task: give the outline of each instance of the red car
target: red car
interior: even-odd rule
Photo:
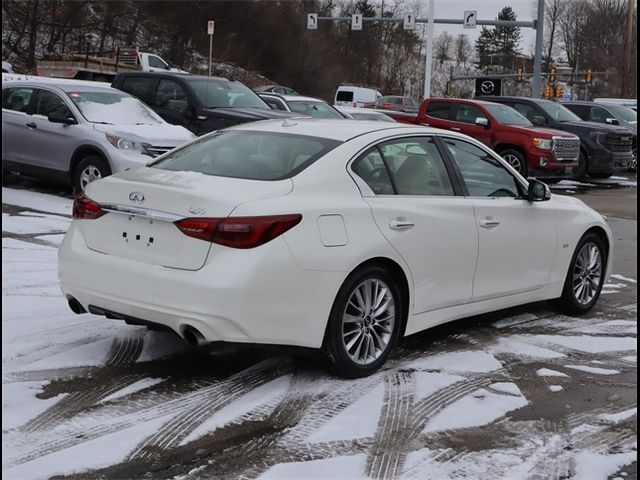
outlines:
[[[534,126],[531,122],[511,107],[491,102],[460,99],[437,98],[424,100],[416,117],[389,111],[388,115],[403,123],[413,123],[460,132],[480,141],[497,152],[524,176],[543,177],[550,180],[573,177],[573,170],[577,167],[581,140],[577,136],[562,131]]]

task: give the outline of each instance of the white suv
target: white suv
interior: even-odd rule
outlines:
[[[13,81],[3,76],[2,95],[2,164],[4,172],[16,172],[27,175],[53,178],[71,183],[76,192],[83,191],[89,182],[117,172],[141,166],[154,158],[192,139],[196,136],[183,127],[169,124],[135,97],[100,83],[28,77],[23,80]]]

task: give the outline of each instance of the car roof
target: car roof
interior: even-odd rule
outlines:
[[[295,95],[279,94],[279,96],[287,101],[313,101],[318,102],[327,103],[325,100],[318,98],[306,96],[299,95]]]
[[[247,123],[228,128],[228,131],[234,130],[274,132],[325,138],[340,141],[346,141],[365,134],[373,132],[396,130],[394,133],[428,133],[450,133],[442,130],[428,127],[406,124],[374,121],[341,119],[322,119],[303,117],[294,117],[283,120],[269,120]]]
[[[50,77],[42,77],[27,75],[12,75],[8,74],[6,78],[3,74],[3,87],[17,85],[37,87],[54,87],[66,92],[75,90],[90,91],[115,91],[120,92],[107,83],[83,80],[66,79]]]
[[[122,72],[117,75],[118,77],[123,76],[123,77],[130,76],[150,76],[157,77],[166,76],[173,77],[181,79],[190,79],[205,80],[209,79],[219,81],[235,81],[224,77],[217,76],[195,75],[187,73],[170,71],[152,72],[136,71],[134,72]]]

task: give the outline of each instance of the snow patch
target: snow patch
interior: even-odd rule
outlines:
[[[440,354],[413,361],[408,364],[408,368],[427,370],[441,370],[455,372],[466,372],[483,373],[497,370],[502,368],[502,364],[492,355],[488,353],[480,351],[465,351]]]
[[[444,373],[426,372],[416,372],[414,375],[415,388],[414,401],[418,401],[437,392],[439,390],[460,381],[464,380],[464,377]]]
[[[609,276],[614,279],[624,281],[630,283],[636,284],[637,282],[637,280],[632,278],[623,276],[624,275],[617,274],[613,274]]]
[[[341,480],[363,478],[363,474],[366,466],[366,455],[364,454],[349,456],[342,456],[319,460],[315,460],[304,462],[299,462],[283,463],[272,466],[263,474],[258,478],[261,480],[287,480],[285,479],[298,480],[302,479],[309,480],[325,480],[330,479]]]
[[[620,373],[618,370],[598,368],[599,367],[594,367],[579,365],[566,365],[567,368],[569,368],[585,372],[590,373],[601,375],[614,375]]]
[[[549,385],[548,388],[551,392],[555,392],[553,393],[559,392],[563,390],[563,387],[559,385]]]
[[[619,469],[637,460],[637,452],[631,452],[608,455],[604,455],[592,452],[584,451],[578,453],[575,458],[576,468],[574,480],[605,480],[611,475],[615,474]]]
[[[543,368],[536,371],[536,375],[543,377],[570,377],[564,373],[549,369]]]
[[[520,337],[515,337],[511,338],[501,338],[498,343],[491,349],[496,353],[510,353],[527,357],[542,358],[558,358],[565,357],[564,354],[540,347],[528,344],[528,343],[514,339],[515,338],[522,338]]]
[[[613,414],[602,414],[598,415],[598,419],[608,423],[619,423],[627,419],[637,415],[637,407],[635,407],[630,409],[626,410]]]
[[[134,383],[112,394],[101,400],[99,403],[103,403],[107,402],[126,396],[153,386],[163,382],[166,379],[158,378],[145,378]]]
[[[30,420],[36,417],[66,396],[68,394],[63,394],[47,399],[38,399],[36,395],[43,392],[42,388],[44,383],[36,381],[29,382],[21,382],[2,384],[2,427],[3,431],[15,428],[25,424]]]
[[[630,337],[614,337],[592,336],[573,336],[551,335],[536,335],[532,338],[546,342],[561,345],[576,350],[592,353],[600,353],[614,351],[635,350],[637,346],[636,338]]]

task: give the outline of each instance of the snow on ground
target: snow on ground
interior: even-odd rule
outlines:
[[[540,401],[571,403],[571,384],[590,381],[585,373],[610,376],[636,370],[636,304],[619,307],[618,313],[574,319],[556,314],[546,306],[526,308],[476,329],[457,325],[431,345],[431,333],[420,334],[421,341],[409,340],[382,371],[364,380],[337,380],[305,362],[300,366],[285,353],[249,361],[241,354],[198,354],[174,336],[90,315],[74,315],[68,307],[57,282],[57,248],[70,221],[71,199],[51,195],[3,187],[3,203],[13,206],[3,211],[2,272],[3,474],[5,478],[31,480],[83,472],[84,478],[138,478],[157,469],[176,478],[203,480],[224,473],[236,478],[297,479],[424,478],[427,471],[430,478],[520,478],[562,471],[564,464],[553,464],[554,458],[564,458],[577,478],[605,479],[634,456],[635,436],[606,439],[606,427],[625,428],[637,415],[636,405],[626,401],[579,413],[572,430],[560,433],[539,415],[547,408]],[[613,295],[636,282],[619,274],[607,289]],[[482,444],[467,448],[465,442],[482,437]],[[575,376],[561,372],[572,368]]]

